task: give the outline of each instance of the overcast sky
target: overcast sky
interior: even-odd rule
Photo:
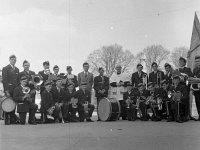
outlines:
[[[37,72],[42,69],[42,61],[49,60],[52,68],[55,64],[61,67],[61,72],[65,72],[66,66],[71,65],[76,73],[82,71],[82,64],[87,58],[88,54],[104,45],[117,43],[123,46],[124,49],[128,49],[135,54],[141,51],[147,46],[153,44],[161,44],[170,50],[176,47],[183,46],[189,47],[191,38],[194,15],[195,11],[200,9],[200,0],[0,0],[0,68],[8,64],[9,56],[14,53],[17,57],[17,65],[22,71],[22,63],[26,58],[31,64],[31,69]]]

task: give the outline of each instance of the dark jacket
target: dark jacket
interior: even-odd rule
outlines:
[[[13,94],[14,90],[19,84],[19,76],[18,78],[19,72],[19,70],[16,66],[14,70],[11,66],[12,65],[8,65],[5,67],[3,67],[2,74],[3,81],[4,91],[8,91],[11,95]]]
[[[32,89],[34,89],[34,85],[29,84],[29,81],[32,81],[32,76],[36,75],[35,74],[35,72],[33,71],[29,71],[29,73],[25,71],[23,71],[19,73],[19,81],[22,76],[26,76],[26,77],[28,80],[28,85],[26,85]]]
[[[74,86],[74,88],[78,87],[78,80],[76,75],[71,74],[70,76],[68,75],[64,76],[64,79],[68,79],[67,80],[65,88],[66,90],[69,82],[67,81],[71,80],[73,82]]]
[[[44,90],[41,95],[41,106],[40,111],[42,112],[46,112],[50,107],[54,106],[53,98],[52,93],[45,90]]]
[[[102,76],[101,78],[100,74],[98,77],[97,75],[94,79],[94,84],[95,96],[98,97],[107,97],[108,96],[109,84],[109,78],[105,76]],[[103,94],[99,93],[99,90],[101,90],[104,89],[105,91],[105,93]],[[103,83],[102,81],[103,79]]]
[[[13,98],[16,103],[17,103],[17,111],[18,113],[23,112],[28,112],[29,110],[29,106],[30,102],[28,102],[25,98],[23,101],[23,96],[26,94],[23,93],[23,89],[21,85],[17,87],[14,89],[14,91]]]
[[[138,72],[133,73],[131,79],[132,85],[136,87],[137,87],[139,83],[143,83],[143,79],[144,75],[148,75],[146,73],[142,71],[140,77],[138,73]]]
[[[134,101],[136,100],[135,96],[135,92],[132,90],[131,89],[130,94],[128,91],[123,94],[123,100],[127,100],[128,98],[129,96],[131,100]]]
[[[161,75],[161,80],[160,81],[164,80],[164,72],[159,70],[155,73],[154,72],[154,71],[149,74],[149,82],[153,82],[155,84],[161,84],[156,82],[159,80],[157,78],[158,73],[162,74]]]
[[[52,95],[53,99],[53,102],[56,103],[65,103],[70,101],[70,96],[71,95],[67,94],[68,93],[61,88],[59,93],[59,91],[58,91],[57,87],[53,87],[51,90]]]
[[[171,74],[166,74],[164,75],[164,79],[170,84],[168,85],[172,85],[172,74],[170,73]]]
[[[81,104],[82,104],[86,101],[90,103],[91,101],[91,95],[89,91],[85,90],[85,94],[82,89],[78,89],[80,90],[76,91],[74,97],[77,98],[78,98],[78,103]]]

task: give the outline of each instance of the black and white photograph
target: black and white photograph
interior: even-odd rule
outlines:
[[[0,150],[114,150],[200,150],[200,0],[0,0]]]

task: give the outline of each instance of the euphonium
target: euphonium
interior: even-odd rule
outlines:
[[[40,91],[38,90],[40,90],[40,86],[43,82],[42,76],[38,74],[36,76],[35,74],[32,78],[33,82],[36,87],[36,90]]]

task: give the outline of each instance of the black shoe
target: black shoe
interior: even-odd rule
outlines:
[[[28,123],[32,125],[36,125],[38,124],[34,121],[29,121]]]
[[[184,123],[183,122],[179,117],[178,119],[177,117],[176,122],[180,123]]]
[[[101,121],[99,118],[97,121]]]
[[[168,117],[167,120],[167,122],[172,122],[173,121],[172,117]]]
[[[20,122],[21,125],[25,125],[25,122]]]
[[[90,119],[86,119],[87,122],[94,122],[94,121]]]

